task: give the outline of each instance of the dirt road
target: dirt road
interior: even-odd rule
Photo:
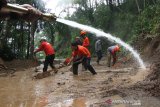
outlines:
[[[34,70],[36,68],[32,68],[21,70],[20,72],[16,72],[14,77],[0,77],[0,107],[152,107],[157,107],[160,103],[159,99],[152,97],[148,96],[146,92],[141,89],[134,87],[134,84],[140,81],[143,81],[148,74],[151,74],[149,69],[144,70],[133,67],[133,65],[127,65],[118,63],[115,67],[109,68],[106,65],[104,60],[100,66],[93,62],[92,63],[98,74],[93,76],[89,71],[82,71],[80,65],[79,70],[79,76],[73,76],[72,72],[69,71],[69,67],[65,67],[60,69],[58,73],[46,78],[40,79],[32,79],[33,74],[35,73]]]

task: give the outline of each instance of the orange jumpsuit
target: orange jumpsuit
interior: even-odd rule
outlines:
[[[40,46],[35,52],[44,51],[46,55],[44,63],[43,72],[46,72],[48,68],[48,65],[50,65],[52,69],[56,69],[55,68],[53,64],[53,63],[55,56],[55,51],[51,44],[45,41],[43,41]]]
[[[94,69],[90,64],[91,59],[91,55],[88,49],[82,46],[78,45],[77,48],[78,49],[72,52],[72,56],[74,57],[78,56],[82,58],[78,60],[80,60],[81,61],[77,61],[73,62],[73,73],[74,75],[78,75],[78,66],[80,63],[84,64],[82,65],[86,67],[84,68],[87,68],[93,75],[97,74]]]
[[[82,47],[83,46],[87,48],[89,48],[90,42],[89,43],[89,38],[87,37],[85,37],[83,41]]]

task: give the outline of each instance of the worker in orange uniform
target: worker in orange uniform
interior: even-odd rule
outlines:
[[[74,75],[78,75],[78,66],[80,63],[84,63],[82,64],[86,66],[85,67],[94,75],[97,74],[94,69],[90,64],[91,59],[91,55],[88,49],[82,46],[78,45],[78,43],[77,42],[73,42],[72,41],[71,46],[73,52],[72,53],[72,57],[71,57],[69,65],[70,65],[71,62],[73,62],[73,73]],[[79,56],[79,60],[74,60],[75,57],[76,59],[76,56]]]
[[[81,38],[78,36],[75,38],[75,41],[79,44],[77,45],[81,45],[82,47],[83,42]]]
[[[82,46],[87,47],[85,48],[89,49],[90,43],[89,39],[86,35],[86,31],[83,31],[83,29],[80,33],[81,38],[82,36],[83,41]]]
[[[82,46],[87,47],[85,48],[89,49],[90,43],[89,39],[86,35],[87,32],[83,30],[80,32],[80,36],[82,39]],[[84,66],[82,62],[83,67],[82,65],[82,71],[87,70],[86,66],[85,65]]]
[[[48,66],[49,64],[50,66],[55,72],[56,73],[57,73],[57,69],[55,67],[53,63],[55,56],[55,51],[52,45],[45,40],[47,39],[41,39],[40,42],[40,47],[34,51],[34,55],[35,54],[40,51],[44,51],[46,55],[44,63],[43,71],[44,73],[47,72]]]
[[[117,56],[116,53],[120,51],[120,46],[118,45],[113,45],[115,46],[110,46],[107,51],[108,51],[108,67],[110,67],[111,63],[111,56],[113,60],[112,62],[112,66],[114,66],[117,60]]]

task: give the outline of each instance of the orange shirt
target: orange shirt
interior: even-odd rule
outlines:
[[[87,49],[89,47],[90,43],[88,37],[84,37],[86,38],[83,40],[83,42],[82,46],[86,47]]]
[[[36,52],[43,51],[44,51],[46,55],[50,55],[55,54],[55,51],[51,44],[47,42],[42,42],[40,46],[36,51]]]
[[[72,56],[75,57],[76,56],[80,56],[91,57],[91,55],[88,49],[82,46],[78,45],[78,49],[72,52]]]
[[[113,50],[113,52],[116,52],[120,50],[119,46],[117,44]]]
[[[118,51],[120,51],[120,47],[117,45],[113,46],[112,46],[108,48],[113,54]]]

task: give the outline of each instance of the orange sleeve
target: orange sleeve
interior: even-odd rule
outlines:
[[[88,37],[86,37],[83,42],[83,46],[86,47],[88,47],[90,42],[89,41]]]
[[[38,52],[43,50],[43,42],[40,46],[35,52]]]
[[[72,56],[75,57],[76,56],[76,52],[72,52]]]

